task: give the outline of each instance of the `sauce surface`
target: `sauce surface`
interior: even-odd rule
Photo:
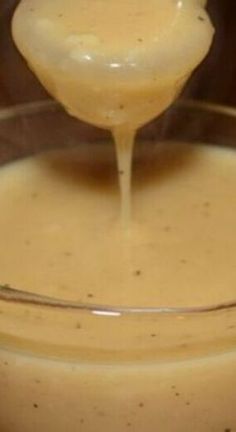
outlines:
[[[77,149],[51,152],[12,164],[0,169],[0,199],[1,203],[0,224],[0,267],[1,283],[10,285],[16,288],[69,300],[100,304],[131,306],[198,306],[233,300],[235,296],[236,266],[235,224],[234,217],[236,210],[235,190],[236,174],[236,156],[234,151],[202,146],[193,146],[185,144],[169,144],[139,143],[134,161],[133,208],[133,221],[128,231],[123,230],[119,218],[119,191],[112,147],[106,144],[90,149],[86,144]]]
[[[146,2],[139,0],[109,0],[71,0],[67,3],[63,0],[22,0],[15,14],[13,22],[13,36],[18,47],[43,84],[65,107],[73,115],[94,124],[111,129],[120,126],[136,129],[159,114],[170,105],[195,67],[202,61],[209,49],[213,35],[213,29],[208,16],[203,7],[203,2],[195,0],[182,1],[176,0],[150,0]]]
[[[56,151],[8,165],[0,170],[0,267],[1,283],[24,290],[68,300],[124,306],[198,306],[232,300],[235,295],[236,267],[235,223],[236,203],[235,199],[236,157],[234,151],[183,144],[165,144],[144,143],[138,147],[134,162],[133,215],[128,231],[122,228],[119,217],[119,191],[111,145],[91,149],[86,143],[73,150]],[[65,362],[34,357],[1,349],[0,376],[0,393],[4,387],[4,395],[0,399],[0,428],[16,432],[82,430],[91,432],[96,424],[97,431],[181,432],[196,428],[197,432],[222,431],[228,432],[235,429],[235,353],[197,358],[205,347],[198,346],[198,336],[203,338],[209,329],[206,321],[201,319],[199,329],[180,320],[165,323],[164,330],[148,316],[141,329],[139,319],[128,321],[125,329],[115,317],[111,329],[101,317],[96,322],[96,332],[89,325],[90,317],[83,316],[70,327],[65,313],[56,332],[53,326],[58,311],[52,310],[50,323],[44,318],[45,311],[30,312],[7,303],[10,313],[0,315],[10,335],[22,335],[21,344],[30,334],[38,349],[43,338],[65,341]],[[137,128],[160,113],[170,105],[193,70],[205,56],[212,40],[213,30],[205,10],[206,1],[188,0],[119,0],[22,0],[14,18],[13,33],[18,46],[43,84],[74,116],[111,130],[116,140],[124,221],[129,219],[131,164],[133,140]],[[111,364],[97,365],[93,349],[102,354],[106,338],[109,342]],[[92,363],[70,363],[70,346],[74,343]],[[161,362],[161,347],[171,342],[165,336],[171,328],[173,338],[171,362]],[[226,345],[234,331],[228,316],[223,325]],[[222,322],[218,319],[210,337],[217,339],[222,332]],[[142,364],[142,357],[151,359],[152,364]],[[189,336],[183,343],[175,334]],[[124,364],[117,363],[117,356],[123,356]],[[177,351],[181,351],[182,361],[177,362]],[[134,362],[126,363],[131,352]],[[191,360],[186,360],[193,344]],[[177,333],[182,322],[184,331]],[[50,344],[51,351],[55,351],[55,344]],[[217,353],[217,344],[211,350]]]
[[[37,75],[47,90],[63,104],[69,113],[90,123],[110,129],[113,135],[116,146],[121,195],[121,215],[123,226],[127,229],[131,220],[131,183],[132,153],[135,134],[138,128],[158,115],[168,107],[178,95],[189,76],[206,55],[210,47],[213,35],[213,29],[208,16],[204,9],[205,2],[194,0],[150,0],[146,3],[141,0],[92,0],[72,0],[68,3],[62,0],[22,0],[15,14],[13,22],[13,35],[19,49],[26,58],[30,66]]]

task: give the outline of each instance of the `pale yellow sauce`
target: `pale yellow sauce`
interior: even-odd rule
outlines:
[[[30,66],[50,93],[58,99],[72,115],[96,125],[110,129],[116,140],[117,156],[119,164],[119,172],[124,176],[120,180],[122,203],[121,207],[123,225],[129,226],[131,214],[130,206],[132,143],[136,129],[158,115],[169,106],[178,95],[187,79],[208,52],[213,37],[213,29],[207,14],[203,8],[204,2],[196,0],[150,0],[146,3],[142,0],[97,0],[93,1],[81,0],[71,0],[68,4],[63,0],[22,0],[13,20],[13,35],[18,47],[27,60]]]
[[[119,192],[112,147],[107,144],[91,151],[86,144],[74,150],[52,152],[7,166],[0,171],[0,236],[1,240],[0,257],[1,282],[24,290],[68,300],[126,306],[184,306],[203,305],[231,300],[235,297],[236,269],[235,223],[236,203],[235,199],[236,165],[235,151],[180,144],[162,144],[144,143],[134,162],[133,221],[129,235],[121,229],[119,221]],[[2,348],[0,352],[0,418],[1,432],[36,432],[95,431],[123,432],[127,430],[138,432],[181,432],[190,430],[201,432],[234,430],[236,426],[235,407],[236,366],[235,353],[231,351],[235,337],[235,319],[233,313],[217,314],[201,315],[196,318],[179,315],[171,317],[144,316],[128,317],[91,315],[79,312],[1,303],[0,312],[0,336]],[[61,361],[45,359],[45,354],[51,357],[61,357]],[[203,343],[209,336],[213,343]]]
[[[22,0],[16,12],[13,23],[13,34],[16,44],[46,88],[63,104],[70,113],[86,121],[111,129],[125,125],[135,129],[159,114],[172,102],[193,70],[207,54],[212,40],[213,30],[207,14],[198,0],[150,0],[146,3],[141,0],[97,0],[93,1],[81,0],[70,0],[68,4],[63,0]]]
[[[234,151],[188,145],[143,143],[138,145],[134,166],[133,205],[133,220],[129,232],[123,231],[119,221],[119,192],[112,148],[107,144],[91,148],[85,144],[74,150],[54,152],[21,161],[1,169],[0,174],[0,236],[2,246],[0,250],[0,268],[1,282],[20,289],[69,300],[101,304],[131,306],[200,306],[233,300],[235,294],[236,268],[235,223],[236,203],[234,199],[236,176],[236,157]]]
[[[127,231],[121,228],[119,213],[120,201],[114,156],[110,144],[91,148],[86,143],[73,150],[56,151],[6,166],[0,170],[0,278],[0,282],[27,291],[71,301],[126,306],[203,306],[231,300],[235,297],[236,266],[234,234],[236,157],[233,151],[183,144],[139,143],[134,161],[134,183],[132,197],[132,217]],[[123,432],[127,430],[138,432],[228,432],[236,428],[235,405],[236,368],[235,353],[228,353],[235,330],[230,312],[224,322],[217,318],[212,326],[211,315],[197,321],[177,314],[172,320],[150,316],[142,317],[105,317],[26,306],[3,303],[0,310],[2,350],[0,356],[0,432],[59,432],[86,431]],[[108,0],[22,0],[14,18],[13,33],[18,47],[49,92],[59,100],[72,115],[111,130],[116,139],[124,221],[130,221],[130,186],[133,137],[137,128],[165,110],[177,96],[186,80],[208,51],[214,31],[203,8],[207,2],[194,0],[148,0]],[[39,353],[62,358],[58,362],[37,357]],[[209,347],[207,336],[216,341]],[[20,351],[29,350],[34,357]]]

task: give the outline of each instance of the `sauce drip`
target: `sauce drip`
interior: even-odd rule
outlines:
[[[19,49],[27,60],[29,65],[49,92],[64,105],[67,111],[75,117],[112,131],[115,138],[121,191],[122,219],[128,225],[130,217],[131,168],[133,140],[137,129],[161,113],[172,103],[195,68],[207,54],[213,37],[213,29],[208,16],[204,9],[206,1],[194,0],[149,0],[145,2],[141,0],[89,0],[70,0],[69,4],[63,0],[22,0],[15,14],[13,22],[13,35]]]

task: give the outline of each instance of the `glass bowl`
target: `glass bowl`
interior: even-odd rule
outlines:
[[[137,432],[232,431],[236,428],[235,400],[236,394],[236,298],[217,304],[207,304],[202,307],[171,307],[165,306],[141,308],[77,303],[20,291],[16,287],[0,286],[0,432],[82,431],[89,432],[96,430],[119,432],[130,430]],[[0,163],[4,164],[19,158],[54,148],[76,147],[82,141],[98,146],[110,137],[107,133],[86,125],[66,115],[61,107],[51,101],[46,101],[19,106],[0,111]],[[236,147],[236,109],[190,101],[183,101],[174,106],[159,119],[143,129],[138,136],[152,140],[182,141],[232,147]]]

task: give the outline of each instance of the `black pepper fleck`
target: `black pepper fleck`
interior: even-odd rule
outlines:
[[[38,408],[38,404],[36,402],[35,404],[34,402],[33,407],[37,409]]]
[[[68,289],[66,285],[62,284],[57,287],[61,290],[67,290]]]
[[[76,323],[75,328],[77,329],[81,329],[82,327],[80,323],[78,323],[80,322]]]
[[[152,333],[151,336],[153,338],[155,338],[157,335],[154,333]]]
[[[205,20],[205,18],[201,16],[198,16],[198,20],[204,22]]]
[[[138,38],[137,41],[141,43],[143,42],[143,39],[142,38]]]
[[[119,107],[120,110],[124,110],[124,105],[122,104],[120,104]]]
[[[170,226],[166,226],[162,229],[166,232],[170,232],[171,231],[171,227]]]
[[[179,347],[181,349],[186,349],[188,346],[188,344],[184,343],[182,344],[180,344]]]
[[[225,431],[223,432],[231,432],[231,428],[227,428],[223,430]]]
[[[141,274],[141,270],[137,270],[134,272],[135,276],[140,276]]]
[[[87,297],[89,298],[93,298],[95,296],[91,293],[88,293]]]
[[[68,251],[66,251],[65,253],[64,251],[64,256],[69,257],[73,256],[72,255],[72,253]]]
[[[175,395],[177,397],[181,396],[180,395],[180,393],[176,392]]]
[[[38,198],[39,194],[37,192],[34,192],[31,194],[31,198],[34,199]]]

